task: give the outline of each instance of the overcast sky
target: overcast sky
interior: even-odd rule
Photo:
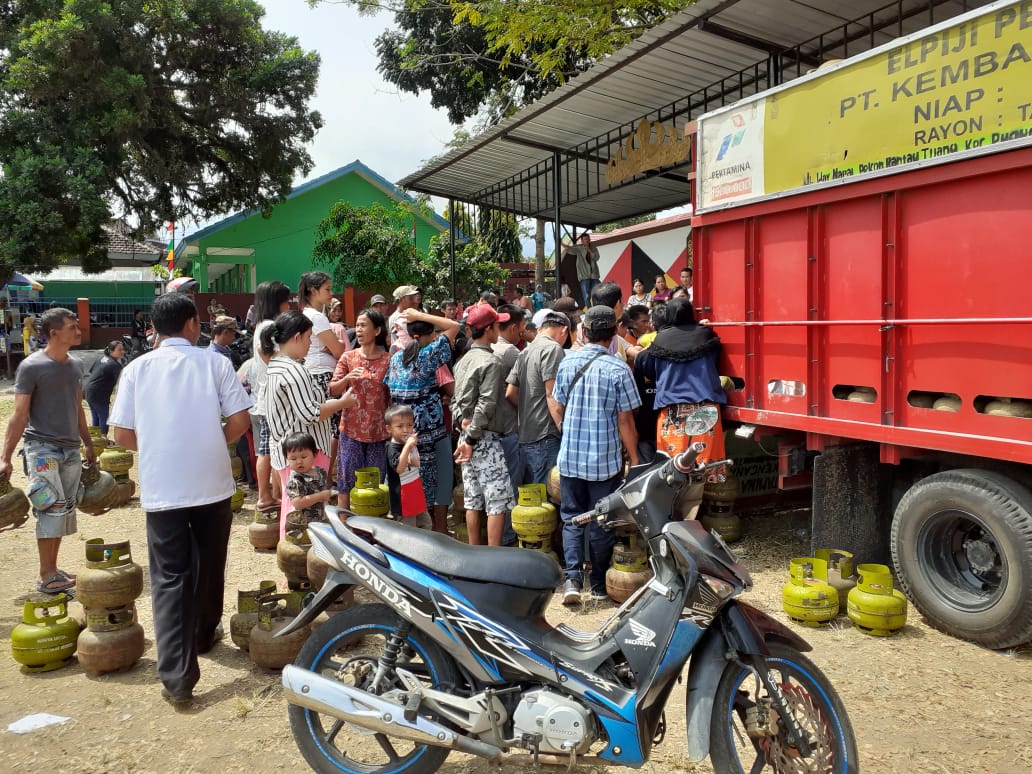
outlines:
[[[304,49],[318,51],[322,60],[318,89],[311,106],[322,114],[324,124],[310,150],[315,166],[308,178],[317,177],[358,159],[389,180],[396,181],[419,168],[422,162],[439,153],[454,131],[444,112],[432,108],[428,97],[401,93],[378,74],[374,40],[392,21],[392,15],[361,16],[349,6],[328,1],[310,9],[304,0],[262,0],[267,12],[263,27],[296,36]]]

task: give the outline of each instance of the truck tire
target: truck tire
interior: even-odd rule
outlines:
[[[995,649],[1010,648],[1032,639],[1032,492],[1000,473],[971,469],[960,469],[934,474],[915,483],[904,496],[896,509],[891,530],[891,553],[901,588],[931,625],[951,635]]]

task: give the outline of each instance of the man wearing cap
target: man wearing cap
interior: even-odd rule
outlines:
[[[621,482],[624,451],[632,466],[638,464],[637,441],[633,412],[641,403],[630,368],[622,361],[609,353],[609,346],[616,333],[617,321],[612,307],[597,305],[588,309],[581,322],[587,342],[580,350],[569,352],[558,367],[552,395],[562,409],[562,436],[557,461],[559,467],[566,581],[563,586],[562,601],[565,606],[579,604],[583,581],[584,531],[588,530],[591,567],[590,584],[592,600],[606,600],[605,575],[612,553],[613,537],[593,520],[587,525],[579,526],[572,523],[573,518],[594,508],[598,500],[614,491]]]
[[[455,457],[462,466],[463,485],[467,527],[471,544],[479,543],[481,513],[487,513],[488,545],[502,546],[506,513],[515,506],[513,488],[501,442],[501,437],[516,430],[516,410],[504,397],[505,383],[502,363],[490,347],[498,338],[498,324],[509,319],[507,314],[499,314],[489,304],[481,303],[470,308],[466,320],[473,344],[468,353],[459,361],[455,371],[455,393],[451,404],[456,424],[462,431]]]
[[[389,321],[391,353],[403,349],[411,339],[407,329],[407,321],[400,314],[408,308],[419,308],[421,301],[421,291],[414,285],[404,285],[394,289],[393,296],[397,304],[395,311],[390,316]]]
[[[560,444],[562,416],[561,408],[552,395],[557,372],[564,356],[563,346],[569,335],[570,322],[565,314],[546,310],[540,319],[538,336],[519,354],[515,365],[507,378],[506,398],[517,407],[519,423],[519,442],[523,449],[526,463],[523,479],[527,483],[546,483],[551,469],[555,466]]]
[[[389,305],[385,297],[381,294],[375,294],[370,298],[369,307],[378,311],[379,311],[386,321],[390,315],[388,313]]]
[[[221,315],[216,317],[212,332],[211,350],[228,357],[236,370],[241,364],[239,356],[230,348],[230,344],[235,340],[239,332],[239,327],[235,318],[225,315]]]

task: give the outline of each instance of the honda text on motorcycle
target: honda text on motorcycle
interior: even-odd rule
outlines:
[[[554,559],[535,550],[465,545],[445,536],[381,519],[353,516],[344,523],[331,508],[328,522],[309,525],[313,551],[332,566],[320,591],[283,633],[305,627],[352,585],[361,585],[383,602],[347,608],[316,629],[282,678],[292,731],[303,756],[316,771],[370,774],[430,773],[436,771],[453,749],[499,763],[642,766],[670,728],[663,710],[687,663],[686,731],[689,762],[710,756],[715,772],[825,772],[843,774],[859,771],[855,738],[841,701],[823,673],[802,654],[810,645],[784,626],[737,599],[752,584],[749,574],[719,537],[694,521],[671,521],[674,496],[687,482],[701,480],[713,466],[696,465],[699,443],[683,455],[633,469],[625,484],[578,521],[594,519],[606,529],[637,529],[649,543],[654,578],[631,597],[596,631],[584,632],[545,621],[544,611],[562,577]],[[714,426],[717,409],[700,410],[695,434]]]

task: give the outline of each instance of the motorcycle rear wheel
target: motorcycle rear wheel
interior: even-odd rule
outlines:
[[[356,727],[332,717],[291,704],[288,711],[292,733],[300,751],[311,767],[322,774],[431,774],[439,768],[451,751],[444,748],[414,743]],[[309,637],[294,664],[329,678],[353,680],[360,689],[367,690],[376,672],[376,660],[383,655],[390,637],[397,632],[403,621],[388,607],[378,603],[351,608],[336,614]],[[445,689],[459,683],[458,671],[452,659],[426,635],[412,627],[406,636],[397,663],[421,679],[425,685]],[[370,691],[378,695],[402,687],[396,675],[388,674],[380,686]]]
[[[827,678],[812,662],[792,647],[778,642],[768,642],[771,654],[766,659],[771,679],[780,687],[797,721],[807,736],[813,753],[807,758],[799,757],[798,750],[786,746],[780,720],[774,722],[775,735],[752,740],[747,734],[746,714],[766,692],[756,676],[738,664],[729,663],[723,672],[716,692],[710,730],[711,761],[716,772],[739,772],[770,771],[785,774],[819,772],[823,774],[855,774],[859,769],[855,737],[842,702]],[[762,759],[762,767],[755,768]]]

